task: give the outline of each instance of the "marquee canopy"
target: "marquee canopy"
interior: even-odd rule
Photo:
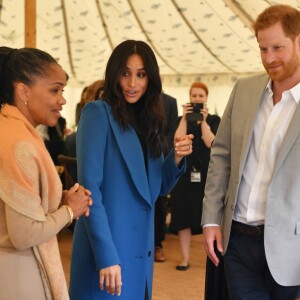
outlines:
[[[259,13],[271,4],[284,3],[300,8],[300,0],[277,1],[259,0],[50,0],[36,0],[36,24],[37,32],[36,47],[47,51],[57,58],[69,75],[72,86],[83,86],[103,77],[105,66],[112,49],[123,40],[130,39],[145,40],[155,52],[158,60],[162,77],[166,79],[175,80],[179,85],[185,76],[193,76],[210,75],[216,78],[222,73],[234,77],[247,73],[256,73],[262,71],[258,47],[251,25]],[[24,25],[25,19],[24,12],[25,0],[0,0],[0,44],[14,48],[24,47]]]

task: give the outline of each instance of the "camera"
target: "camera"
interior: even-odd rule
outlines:
[[[193,113],[200,113],[201,109],[205,108],[204,107],[203,103],[189,103],[192,105],[193,109]]]
[[[201,121],[203,120],[203,116],[200,111],[204,108],[204,104],[202,103],[190,103],[190,104],[193,108],[192,112],[186,114],[186,120],[190,122],[194,122]]]

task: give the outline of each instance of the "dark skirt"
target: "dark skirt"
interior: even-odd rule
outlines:
[[[170,205],[171,211],[171,215],[170,232],[177,234],[181,230],[191,228],[192,234],[198,234],[202,233],[201,220],[202,212],[203,192],[203,186],[202,182],[190,182],[190,172],[187,171],[186,173],[182,175],[175,187],[171,193]]]

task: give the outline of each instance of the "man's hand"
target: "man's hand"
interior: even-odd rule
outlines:
[[[218,266],[219,262],[219,260],[214,250],[214,243],[216,240],[216,245],[219,252],[223,253],[222,243],[222,239],[221,230],[219,226],[208,226],[203,228],[204,240],[204,245],[207,255],[211,260],[215,266]]]

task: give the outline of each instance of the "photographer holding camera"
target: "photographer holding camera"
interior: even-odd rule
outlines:
[[[220,122],[220,117],[216,115],[210,115],[206,105],[208,94],[208,88],[203,82],[195,82],[191,85],[189,95],[191,101],[183,106],[183,115],[179,119],[179,125],[175,134],[182,136],[188,133],[194,134],[193,147],[193,151],[190,155],[186,157],[187,161],[187,166],[186,173],[182,175],[172,192],[171,211],[171,221],[170,228],[172,233],[178,234],[181,248],[182,260],[176,269],[180,271],[186,271],[189,267],[189,258],[191,235],[202,233],[201,223],[202,207],[202,200],[204,196],[204,191],[210,155],[210,149]]]

